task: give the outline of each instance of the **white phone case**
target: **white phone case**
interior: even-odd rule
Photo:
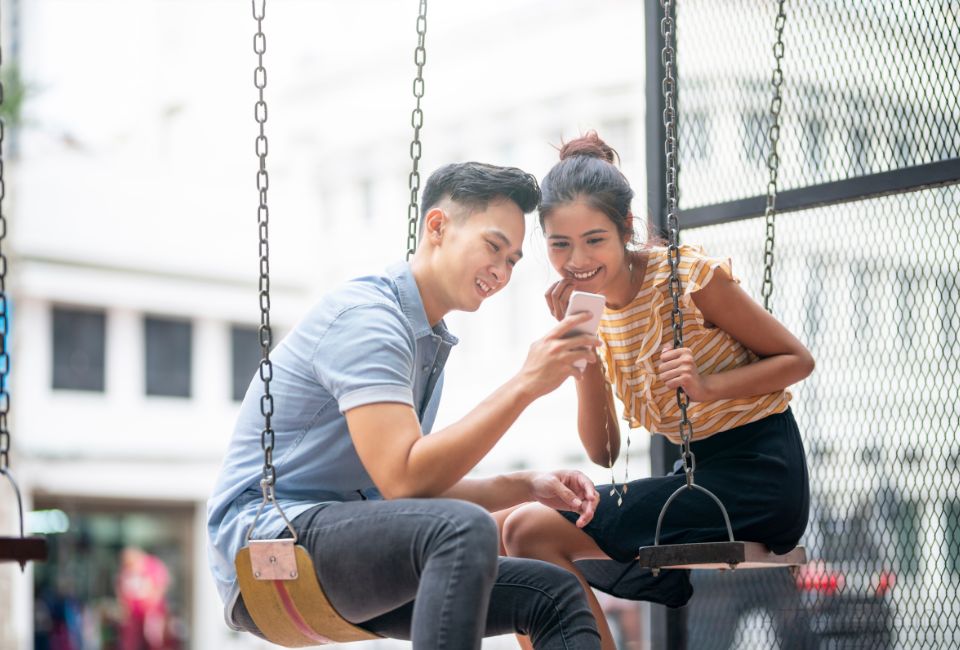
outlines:
[[[590,315],[590,319],[575,328],[571,333],[596,335],[605,304],[605,299],[602,295],[579,291],[574,291],[571,295],[566,312],[566,316],[587,311]],[[575,366],[582,372],[586,367],[586,361],[576,361]]]

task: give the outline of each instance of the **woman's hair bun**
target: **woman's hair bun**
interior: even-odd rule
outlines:
[[[617,152],[603,141],[594,130],[590,130],[585,134],[577,138],[563,144],[560,148],[560,159],[561,161],[574,156],[581,156],[598,158],[612,164],[619,162],[619,156]]]

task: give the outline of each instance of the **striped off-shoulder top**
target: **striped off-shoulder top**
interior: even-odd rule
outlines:
[[[680,411],[675,392],[657,379],[661,347],[672,342],[671,315],[672,303],[669,287],[670,267],[667,248],[663,247],[648,248],[649,256],[641,287],[635,298],[622,309],[606,308],[600,324],[601,352],[606,377],[625,406],[624,418],[632,428],[643,427],[650,432],[666,435],[672,442],[679,442]],[[679,271],[682,284],[681,308],[684,322],[683,333],[684,347],[690,347],[701,375],[718,373],[755,362],[758,357],[723,330],[708,323],[692,301],[691,294],[708,285],[717,272],[734,278],[730,261],[708,258],[700,246],[681,245]],[[687,411],[693,426],[693,439],[697,440],[786,410],[791,398],[789,391],[781,390],[759,396],[703,402],[691,402]]]

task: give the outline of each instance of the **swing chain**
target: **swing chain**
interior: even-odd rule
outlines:
[[[8,348],[9,344],[9,332],[8,307],[6,283],[7,259],[1,245],[0,247],[0,472],[6,473],[9,463],[9,453],[11,441],[11,435],[8,429],[8,416],[10,404],[10,396],[7,390],[10,359]],[[5,121],[0,117],[0,245],[6,237],[7,225],[5,215],[2,209],[2,203],[5,193],[4,169],[2,155],[2,150],[5,134]],[[4,92],[2,82],[0,82],[0,104],[3,104]],[[0,51],[0,64],[2,64],[2,51]]]
[[[683,348],[683,315],[680,307],[681,283],[679,276],[680,253],[679,249],[678,184],[677,149],[678,145],[676,125],[676,52],[673,44],[675,37],[674,0],[660,0],[664,11],[664,16],[661,21],[661,32],[664,42],[661,58],[664,69],[662,91],[664,99],[663,122],[665,129],[664,141],[668,247],[670,269],[669,288],[672,301],[671,320],[673,335],[673,349]],[[689,399],[681,387],[676,390],[676,398],[681,416],[679,431],[682,446],[681,457],[688,487],[693,485],[695,465],[695,456],[690,447],[694,429],[687,415]]]
[[[413,139],[410,146],[410,156],[412,160],[412,170],[409,175],[410,203],[408,207],[408,223],[406,260],[408,260],[415,251],[417,243],[417,226],[419,218],[418,195],[420,184],[419,162],[421,157],[422,146],[420,139],[420,131],[423,125],[423,112],[421,108],[421,100],[424,94],[423,68],[426,62],[425,38],[427,25],[426,13],[427,7],[427,0],[420,0],[418,16],[416,24],[418,40],[414,55],[414,59],[417,69],[417,73],[413,83],[413,92],[415,99],[415,106],[411,116],[411,125],[413,129]]]
[[[261,433],[261,445],[264,455],[262,479],[271,492],[276,479],[276,472],[272,462],[275,437],[271,422],[274,409],[274,402],[270,390],[273,368],[269,355],[272,342],[270,319],[269,243],[268,238],[269,211],[267,200],[269,177],[266,165],[268,142],[265,130],[267,118],[267,105],[263,95],[267,80],[266,71],[263,64],[266,45],[263,29],[266,0],[252,0],[253,16],[258,23],[253,43],[258,60],[254,73],[254,83],[258,93],[258,99],[255,104],[255,119],[259,126],[259,133],[255,141],[255,151],[260,163],[256,178],[259,200],[257,213],[259,228],[259,287],[260,321],[258,336],[261,348],[261,359],[258,372],[263,383],[264,392],[260,401],[260,409],[264,419],[264,427]]]
[[[784,9],[785,0],[779,0],[775,24],[776,38],[773,48],[775,66],[771,79],[773,94],[770,105],[771,122],[768,131],[769,151],[767,161],[769,175],[765,208],[766,236],[764,250],[764,268],[761,292],[764,308],[771,313],[770,299],[773,291],[772,271],[774,260],[775,225],[778,171],[779,165],[778,144],[780,136],[780,113],[782,105],[782,94],[783,74],[781,64],[784,52],[783,33],[786,17]]]

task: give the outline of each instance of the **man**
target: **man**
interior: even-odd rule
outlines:
[[[581,513],[580,526],[590,521],[598,496],[590,480],[579,472],[517,473],[485,479],[464,479],[529,404],[578,373],[576,361],[595,362],[596,336],[569,335],[587,315],[568,318],[532,347],[520,371],[457,423],[430,434],[440,397],[444,363],[456,340],[441,319],[452,310],[473,311],[506,285],[521,254],[525,217],[540,201],[536,179],[520,170],[473,163],[447,165],[430,176],[423,193],[419,247],[409,264],[395,264],[383,275],[358,278],[326,295],[272,352],[275,442],[276,498],[315,563],[319,581],[334,608],[348,621],[383,636],[413,640],[414,649],[479,649],[482,636],[515,632],[529,635],[536,648],[599,648],[599,637],[581,588],[571,573],[542,562],[498,557],[498,531],[489,513],[530,500]],[[261,500],[261,441],[260,380],[256,377],[248,390],[208,512],[211,565],[232,627],[259,633],[238,591],[233,561]],[[286,526],[274,507],[259,518],[255,538],[280,537]]]

